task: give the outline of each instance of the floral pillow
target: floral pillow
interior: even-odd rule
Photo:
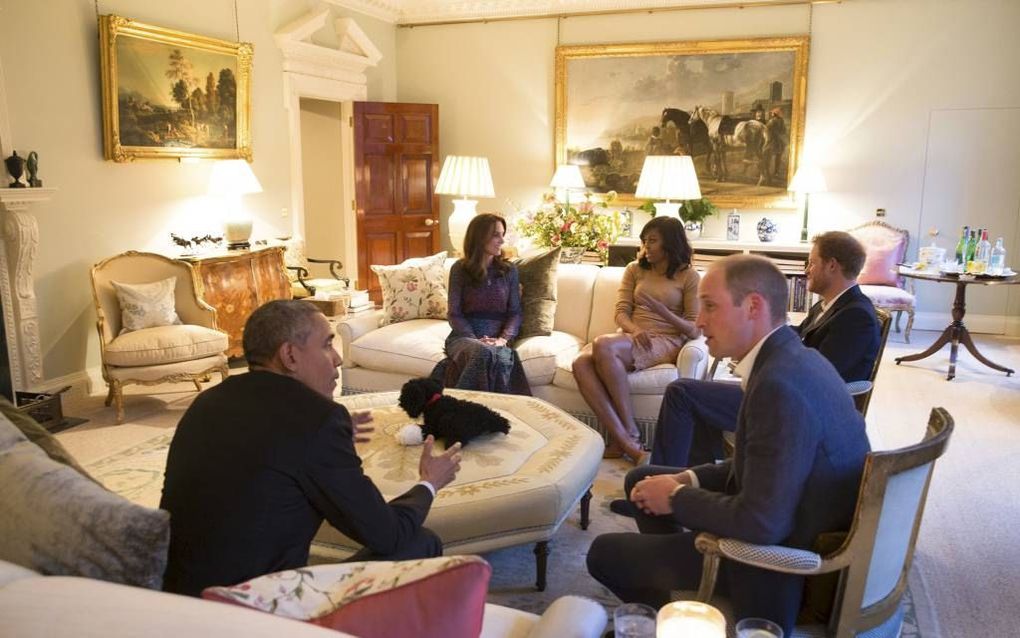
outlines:
[[[476,638],[481,631],[484,608],[491,568],[481,557],[467,555],[392,562],[382,561],[320,565],[270,574],[230,587],[210,587],[203,591],[202,598],[235,604],[289,618],[303,621],[366,638],[401,636],[414,636],[418,638]]]
[[[445,261],[448,254],[444,251],[432,256],[408,259],[398,265],[386,266],[375,265],[369,266],[379,279],[383,298],[383,316],[382,325],[420,318],[446,319],[448,307],[448,293],[445,278]]]
[[[173,325],[182,323],[175,309],[175,296],[176,277],[171,277],[157,282],[141,284],[129,284],[112,281],[122,313],[122,326],[120,334],[146,328]]]

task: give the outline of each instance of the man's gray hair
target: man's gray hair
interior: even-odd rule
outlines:
[[[787,280],[773,262],[764,257],[752,255],[732,255],[715,262],[713,268],[722,268],[727,289],[735,306],[741,304],[748,294],[757,293],[763,296],[769,304],[770,316],[773,325],[785,324],[789,294]]]
[[[246,323],[243,334],[243,345],[244,357],[249,365],[266,365],[275,356],[281,345],[288,342],[303,345],[307,340],[313,328],[313,317],[322,313],[311,303],[301,300],[275,300],[262,305],[251,314]]]

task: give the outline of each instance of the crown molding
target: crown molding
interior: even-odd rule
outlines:
[[[393,24],[399,23],[405,7],[409,3],[402,0],[323,0],[328,4],[352,10],[377,19]]]
[[[640,11],[727,8],[837,3],[845,0],[324,0],[328,3],[355,11],[401,26],[409,26],[478,21],[493,21],[532,18],[621,13]]]

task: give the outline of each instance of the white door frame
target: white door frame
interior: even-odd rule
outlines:
[[[332,23],[340,48],[325,47],[308,41],[311,35],[325,26],[332,14],[328,6],[306,14],[276,32],[275,39],[283,55],[283,95],[288,121],[291,189],[291,236],[305,238],[300,100],[308,98],[340,103],[342,124],[341,147],[341,180],[344,199],[341,203],[345,240],[340,258],[351,280],[360,280],[357,270],[357,222],[354,204],[354,148],[352,130],[353,102],[367,100],[367,78],[364,73],[365,68],[376,66],[383,56],[352,18],[338,18]]]

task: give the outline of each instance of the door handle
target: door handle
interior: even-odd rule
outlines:
[[[426,226],[432,226],[437,223],[435,219],[430,218],[426,218],[424,222]]]

